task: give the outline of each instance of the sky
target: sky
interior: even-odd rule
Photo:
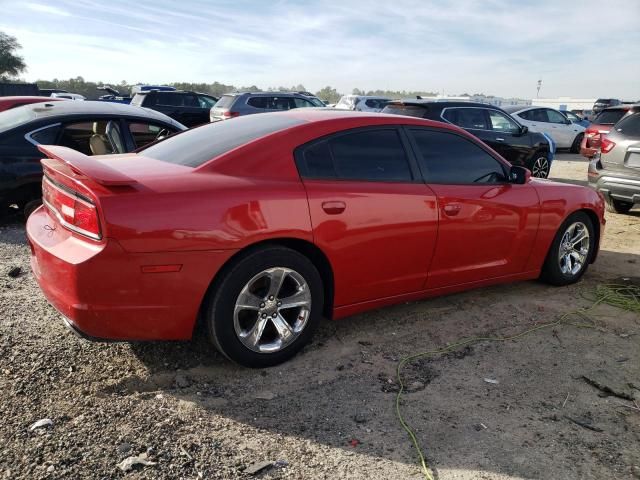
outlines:
[[[329,85],[346,94],[354,88],[373,90],[435,91],[446,94],[480,93],[527,98],[535,97],[537,80],[542,79],[540,97],[570,96],[580,98],[613,97],[631,100],[640,100],[640,0],[338,0],[239,0],[229,1],[207,0],[0,0],[0,30],[17,37],[29,70],[22,76],[27,80],[80,77],[86,80],[119,83],[217,82],[239,86],[257,85],[262,88],[302,84],[312,92]]]

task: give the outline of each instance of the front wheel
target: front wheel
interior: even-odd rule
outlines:
[[[584,212],[576,212],[568,217],[559,228],[553,241],[542,269],[540,278],[547,283],[560,286],[575,283],[584,275],[592,258],[596,240],[592,221]]]
[[[550,163],[546,153],[541,152],[536,154],[535,159],[532,165],[531,171],[533,176],[539,178],[547,178],[549,174],[550,170]]]
[[[282,247],[268,247],[249,253],[235,262],[212,287],[210,300],[205,309],[205,320],[210,339],[216,348],[228,358],[244,366],[258,368],[276,365],[293,357],[311,338],[320,321],[324,302],[323,280],[312,262],[297,251]]]

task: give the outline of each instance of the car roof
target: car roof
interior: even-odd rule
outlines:
[[[231,92],[225,93],[221,96],[239,96],[243,95],[260,96],[298,96],[307,98],[311,96],[315,97],[315,95],[310,95],[307,91],[306,93],[294,92],[288,92],[274,91],[270,92],[268,91],[266,92]]]
[[[389,102],[389,105],[400,104],[404,105],[428,107],[431,106],[435,106],[443,108],[457,107],[480,108],[503,110],[499,107],[485,103],[458,101],[437,101],[426,99],[402,99],[398,100],[393,100]]]
[[[135,117],[151,119],[171,124],[177,127],[181,127],[186,128],[178,122],[160,112],[142,107],[119,103],[98,101],[43,101],[45,102],[25,105],[17,108],[27,109],[31,109],[35,115],[32,121],[40,120],[48,118],[56,118],[68,116],[85,115],[103,115],[129,117]]]
[[[0,103],[5,101],[9,102],[24,101],[38,101],[42,102],[51,101],[61,101],[61,99],[52,97],[42,96],[4,96],[0,98]]]

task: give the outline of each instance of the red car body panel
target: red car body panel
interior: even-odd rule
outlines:
[[[32,269],[45,295],[76,329],[92,337],[120,340],[189,339],[208,289],[224,266],[240,251],[263,242],[296,242],[318,250],[327,259],[333,283],[330,315],[339,318],[380,306],[514,280],[536,278],[558,227],[570,213],[585,208],[600,226],[604,224],[602,197],[590,189],[537,180],[524,184],[430,185],[417,181],[413,183],[300,180],[293,154],[295,148],[309,141],[345,129],[378,125],[418,125],[452,131],[479,142],[457,127],[415,118],[374,114],[348,114],[328,111],[304,112],[300,109],[279,114],[301,119],[305,122],[247,143],[195,168],[187,167],[144,157],[145,153],[91,158],[93,164],[73,161],[73,153],[42,147],[53,159],[42,160],[46,177],[78,192],[96,205],[101,225],[101,240],[93,240],[65,229],[45,205],[28,218],[27,234],[32,250]]]
[[[590,159],[600,152],[602,137],[606,136],[614,125],[613,123],[598,123],[592,122],[585,131],[580,147],[580,154],[585,157]],[[603,111],[614,110],[619,110],[625,112],[623,116],[627,114],[632,107],[631,105],[622,105],[604,109]]]
[[[0,97],[0,112],[24,105],[36,103],[47,102],[61,101],[65,99],[47,97],[31,96],[9,96],[5,97]]]

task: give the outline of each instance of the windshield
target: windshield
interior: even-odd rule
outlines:
[[[325,104],[319,99],[315,97],[308,97],[308,99],[314,106],[321,107],[325,107]]]
[[[0,133],[5,132],[21,125],[23,125],[36,118],[36,114],[33,110],[31,106],[22,106],[5,111],[0,113]]]

